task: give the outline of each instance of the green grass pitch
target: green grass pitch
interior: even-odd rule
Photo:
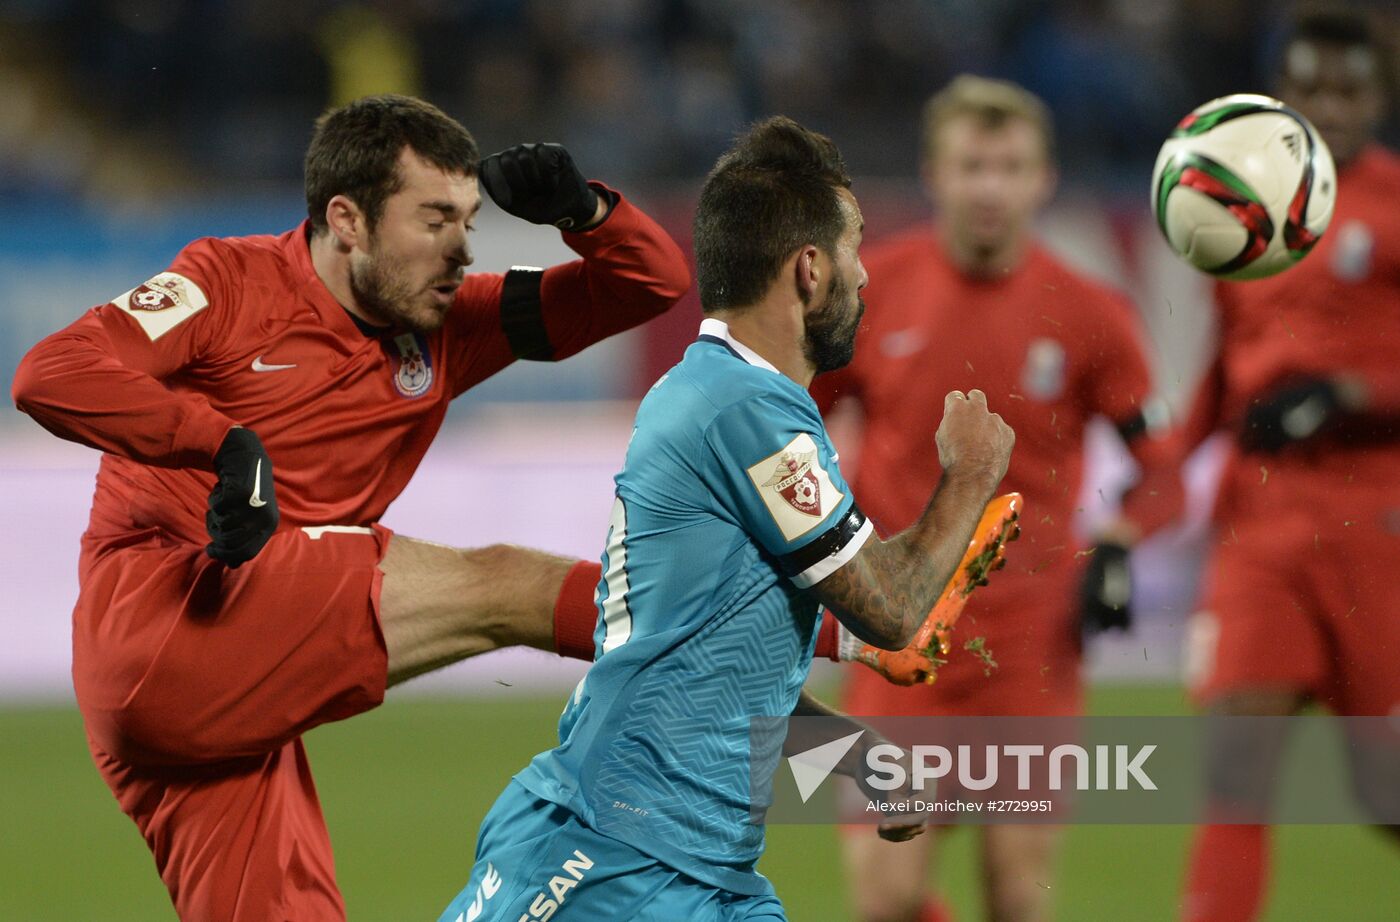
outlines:
[[[563,694],[546,698],[437,699],[393,697],[375,712],[310,733],[307,741],[336,850],[338,873],[352,920],[433,920],[468,877],[476,826],[512,772],[552,741]],[[149,855],[130,821],[122,816],[88,759],[77,712],[67,707],[0,708],[0,919],[9,922],[66,922],[77,919],[161,921],[175,919]],[[1057,918],[1063,922],[1174,922],[1188,828],[1171,826],[1070,827],[1056,889]],[[1400,852],[1371,829],[1347,827],[1286,827],[1278,832],[1268,922],[1331,920],[1383,922],[1400,919]],[[793,919],[838,922],[847,918],[835,830],[821,827],[774,827],[762,868],[773,880]],[[942,849],[941,883],[960,920],[971,922],[980,916],[970,829],[951,833]],[[1096,714],[1182,713],[1180,692],[1165,688],[1103,688],[1092,697]]]

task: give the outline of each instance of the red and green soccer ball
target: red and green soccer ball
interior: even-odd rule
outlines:
[[[1305,257],[1329,226],[1335,202],[1337,181],[1333,157],[1318,132],[1302,115],[1274,98],[1252,94],[1238,94],[1215,99],[1197,108],[1179,123],[1158,154],[1152,181],[1152,206],[1157,222],[1172,249],[1195,268],[1230,280],[1257,279],[1280,273]]]

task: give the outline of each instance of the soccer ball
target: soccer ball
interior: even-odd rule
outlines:
[[[1331,153],[1314,127],[1299,113],[1269,96],[1238,94],[1215,99],[1197,108],[1179,123],[1159,152],[1152,178],[1152,205],[1156,221],[1173,250],[1196,268],[1229,280],[1254,279],[1271,276],[1297,263],[1314,247],[1331,221],[1336,195],[1336,173]]]

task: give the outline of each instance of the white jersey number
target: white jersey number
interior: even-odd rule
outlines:
[[[612,509],[606,546],[606,564],[602,579],[607,589],[607,598],[601,603],[605,630],[602,652],[605,654],[626,642],[632,634],[632,619],[627,597],[630,589],[626,567],[627,563],[627,551],[625,543],[627,536],[626,508],[621,496],[617,496]]]

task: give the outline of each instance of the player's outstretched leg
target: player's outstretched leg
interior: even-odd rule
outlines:
[[[379,603],[380,622],[388,651],[388,684],[392,685],[448,664],[506,646],[525,645],[548,651],[556,651],[555,612],[568,577],[578,561],[535,550],[506,544],[463,550],[394,534],[380,568],[383,574]],[[592,582],[576,590],[587,598],[586,617],[589,636],[595,616],[592,603]]]

